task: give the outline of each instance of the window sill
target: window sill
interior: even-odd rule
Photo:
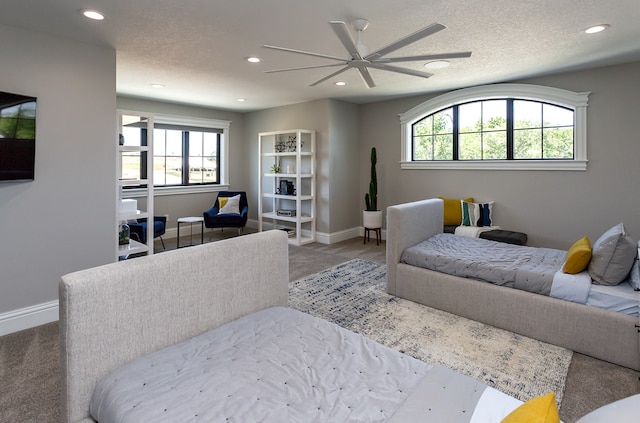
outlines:
[[[406,161],[400,162],[402,170],[427,169],[454,170],[514,170],[527,171],[531,170],[554,171],[586,171],[587,167],[587,160],[522,160],[512,161],[502,160],[500,161],[444,161],[422,162],[408,162]]]
[[[154,197],[161,196],[176,195],[200,193],[206,193],[224,191],[229,190],[229,185],[205,185],[201,186],[182,186],[160,187],[154,187]],[[142,188],[132,189],[124,190],[123,194],[123,198],[134,198],[146,196],[146,189]]]

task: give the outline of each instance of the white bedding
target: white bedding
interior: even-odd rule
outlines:
[[[474,380],[442,367],[430,365],[383,346],[328,322],[291,309],[276,307],[251,314],[184,342],[154,353],[121,367],[102,379],[91,398],[90,411],[93,418],[100,423],[158,421],[177,422],[388,422],[445,421],[451,423],[498,422],[521,403]]]
[[[592,284],[586,304],[592,306],[626,314],[633,316],[640,316],[640,291],[635,291],[627,280],[618,285],[613,286],[599,285]]]

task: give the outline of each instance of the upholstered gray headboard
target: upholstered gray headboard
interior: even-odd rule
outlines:
[[[288,254],[287,235],[282,231],[274,230],[106,265],[65,275],[59,286],[60,310],[60,337],[62,368],[62,422],[92,422],[89,413],[89,402],[96,383],[104,375],[123,364],[153,351],[189,338],[242,316],[272,306],[288,306]]]
[[[443,231],[444,202],[439,198],[422,200],[387,207],[386,257],[387,271],[387,292],[396,296],[396,268],[405,249]]]

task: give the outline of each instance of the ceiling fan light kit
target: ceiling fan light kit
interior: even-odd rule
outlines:
[[[386,57],[391,53],[445,29],[445,25],[434,23],[370,53],[362,41],[362,33],[370,25],[366,19],[356,19],[350,23],[356,32],[356,40],[354,41],[345,22],[341,21],[331,21],[330,24],[336,35],[349,54],[349,58],[344,58],[301,50],[268,45],[263,45],[264,48],[333,60],[335,63],[312,66],[298,67],[266,71],[265,73],[271,73],[329,67],[342,66],[342,68],[315,82],[309,86],[315,86],[336,76],[350,69],[357,70],[365,84],[369,88],[374,88],[375,84],[369,72],[369,68],[377,69],[424,78],[428,78],[434,74],[391,65],[393,63],[416,61],[425,61],[440,65],[430,69],[435,69],[448,66],[449,62],[445,59],[466,58],[471,56],[471,52],[461,52],[400,57]]]

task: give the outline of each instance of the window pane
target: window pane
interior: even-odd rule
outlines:
[[[514,100],[513,104],[514,112],[514,129],[539,128],[542,126],[542,103],[524,100]]]
[[[212,133],[203,133],[203,156],[217,157],[218,134]]]
[[[202,183],[203,177],[203,173],[202,156],[198,157],[189,157],[189,180],[188,178],[189,183]]]
[[[432,136],[422,136],[414,138],[414,143],[413,160],[433,160],[433,148],[432,144],[433,138]]]
[[[548,104],[543,104],[542,112],[544,119],[544,127],[555,126],[573,126],[573,118],[574,114],[573,110],[568,109],[561,107]]]
[[[459,160],[482,160],[482,139],[480,133],[471,133],[469,134],[460,134],[459,143]]]
[[[154,160],[153,167],[154,170],[153,175],[153,181],[154,185],[166,185],[166,166],[165,157],[154,156]]]
[[[507,158],[507,135],[506,131],[499,131],[495,132],[487,132],[483,133],[483,154],[482,158],[486,160],[505,159]]]
[[[439,135],[435,137],[434,144],[434,156],[433,160],[453,160],[453,134],[449,135]]]
[[[166,131],[162,130],[154,129],[154,144],[153,148],[154,156],[166,156]]]
[[[573,150],[573,128],[551,128],[549,129],[544,129],[543,134],[544,148],[543,152],[544,154],[543,158],[548,159],[572,159],[574,155]]]
[[[166,169],[165,173],[166,177],[165,185],[177,185],[182,184],[182,157],[166,157],[165,163]]]
[[[121,179],[141,179],[141,172],[140,168],[141,162],[141,156],[140,152],[123,152],[121,156],[122,160],[122,170]]]
[[[203,149],[203,133],[201,132],[189,131],[189,157],[201,157]]]
[[[433,132],[437,134],[444,134],[453,132],[453,112],[451,108],[438,112],[433,115]]]
[[[494,100],[490,101],[482,101],[482,131],[495,130],[506,130],[506,118],[507,120],[506,111],[506,100]]]
[[[533,129],[529,130],[518,130],[514,131],[514,159],[538,159],[542,157],[542,132],[538,129]]]
[[[413,126],[413,137],[417,136],[430,135],[432,134],[433,124],[433,116],[429,116],[416,123]]]
[[[182,157],[182,132],[177,130],[166,130],[166,156]]]
[[[482,120],[482,107],[481,102],[475,102],[464,104],[459,106],[459,129],[460,133],[465,133],[478,131],[482,130],[481,124]]]
[[[215,156],[211,157],[204,157],[204,167],[202,183],[218,183],[217,176],[217,160]]]

